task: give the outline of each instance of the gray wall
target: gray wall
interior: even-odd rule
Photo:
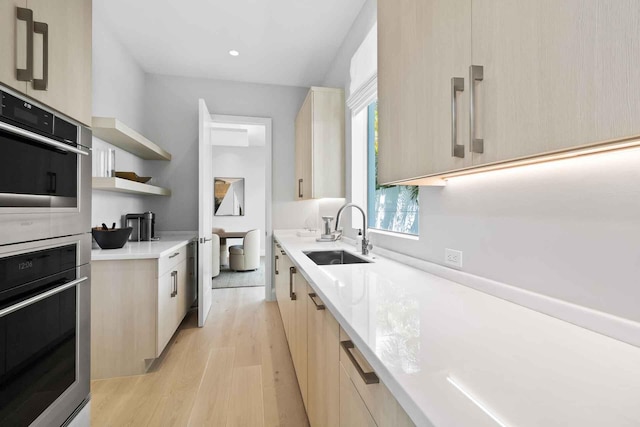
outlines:
[[[444,188],[424,187],[420,189],[420,237],[418,241],[377,235],[373,236],[374,245],[443,265],[445,247],[463,251],[463,271],[640,322],[640,287],[637,282],[640,275],[640,171],[640,150],[633,150],[454,179]],[[326,77],[324,85],[348,88],[350,59],[376,18],[374,0],[368,0],[354,25]],[[347,112],[347,159],[351,150],[350,131],[350,114]],[[350,167],[347,161],[347,194],[350,193]]]
[[[94,14],[93,21],[93,47],[92,51],[93,69],[93,116],[116,117],[132,128],[143,133],[145,75],[142,69],[109,30],[103,21]],[[110,226],[113,222],[120,224],[121,214],[129,212],[141,212],[147,210],[146,198],[118,193],[99,191],[94,191],[92,199],[92,225],[98,225],[104,222]],[[145,162],[133,155],[110,145],[94,137],[93,142],[94,166],[94,176],[96,171],[97,161],[101,150],[116,149],[116,170],[135,172],[143,176],[146,171]]]
[[[303,222],[298,215],[282,216],[280,212],[288,213],[293,202],[294,190],[294,119],[309,89],[303,88],[168,76],[147,74],[146,78],[145,99],[148,110],[144,119],[144,128],[147,136],[172,153],[173,159],[168,165],[158,161],[148,162],[153,176],[157,176],[159,181],[173,190],[171,198],[157,198],[150,202],[151,209],[158,214],[157,225],[160,230],[198,230],[198,99],[203,98],[212,114],[264,117],[271,118],[273,127],[273,188],[274,228],[288,228],[301,227]]]

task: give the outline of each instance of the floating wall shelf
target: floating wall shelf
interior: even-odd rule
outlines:
[[[142,195],[171,196],[171,190],[166,188],[140,183],[124,179],[112,177],[92,177],[92,186],[93,190],[99,190]]]
[[[93,135],[113,145],[131,153],[143,159],[150,160],[171,160],[171,154],[115,118],[105,117],[92,117],[92,125]]]

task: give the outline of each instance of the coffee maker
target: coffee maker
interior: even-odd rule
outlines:
[[[159,240],[155,236],[155,213],[149,211],[144,213],[138,214],[134,213],[125,215],[123,219],[124,227],[131,227],[134,228],[128,241],[144,241]]]

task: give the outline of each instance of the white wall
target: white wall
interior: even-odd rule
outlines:
[[[463,271],[640,322],[640,287],[637,282],[640,275],[640,184],[640,150],[635,150],[453,179],[445,188],[424,187],[420,189],[420,237],[419,241],[376,235],[372,237],[374,245],[433,262],[443,264],[445,247],[463,250]],[[368,0],[348,35],[325,80],[324,85],[349,88],[349,60],[375,20],[376,0]],[[350,116],[347,112],[346,154],[349,161],[351,145]],[[350,166],[347,160],[347,195],[351,189]]]
[[[157,225],[160,230],[196,230],[198,226],[198,102],[198,98],[204,98],[212,114],[263,117],[272,118],[273,128],[273,218],[274,228],[294,228],[303,226],[303,216],[295,212],[294,193],[294,120],[307,92],[306,88],[292,87],[157,75],[149,74],[146,81],[146,104],[150,109],[145,118],[145,130],[150,138],[172,153],[174,159],[167,165],[151,165],[151,172],[174,191],[171,197],[152,200],[151,207],[157,214]]]
[[[266,204],[265,193],[265,172],[266,150],[264,146],[252,147],[213,146],[213,177],[244,178],[244,216],[214,216],[212,226],[222,228],[228,231],[247,231],[253,229],[261,229],[261,253],[264,257],[265,249],[265,231],[266,227],[265,218],[265,208]]]
[[[93,116],[116,117],[135,130],[142,131],[144,104],[145,73],[108,29],[102,20],[94,14],[93,19]],[[98,225],[104,222],[110,226],[115,221],[119,227],[122,213],[141,212],[149,209],[145,199],[137,196],[94,190],[92,200],[92,225]],[[147,173],[144,161],[131,154],[116,148],[116,165],[118,170],[133,171],[143,176]],[[114,147],[94,137],[93,141],[94,163],[94,172],[99,151]]]

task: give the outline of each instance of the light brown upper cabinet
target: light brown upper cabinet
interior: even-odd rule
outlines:
[[[0,52],[3,58],[9,58],[0,65],[0,81],[5,84],[58,111],[89,126],[91,125],[92,91],[91,73],[92,59],[92,0],[28,0],[24,1],[10,0],[4,1],[0,7]]]
[[[27,71],[27,46],[28,28],[32,28],[32,19],[30,19],[31,12],[26,9],[26,0],[4,0],[0,2],[0,57],[3,59],[0,62],[0,82],[21,92],[26,94],[27,86],[26,77],[20,76],[24,80],[19,80],[18,74],[25,74]]]
[[[471,0],[378,0],[378,26],[379,50],[378,83],[379,134],[378,145],[378,179],[380,183],[389,183],[470,166],[472,157],[462,145],[467,138],[465,131],[468,118],[468,92],[466,76],[471,59]],[[464,79],[460,90],[452,91],[451,80],[456,77]],[[456,126],[455,141],[452,133],[452,121]],[[451,115],[453,107],[456,114],[454,121]]]
[[[379,170],[381,183],[411,182],[416,177],[442,176],[449,172],[498,164],[508,165],[519,159],[536,158],[553,153],[560,153],[640,135],[640,57],[636,54],[640,31],[640,2],[604,2],[600,0],[525,1],[473,0],[378,0],[379,62],[378,86],[379,100]],[[428,184],[426,179],[413,182]]]
[[[295,125],[295,160],[296,164],[295,187],[295,200],[302,200],[315,198],[344,197],[345,191],[344,152],[344,94],[341,89],[312,87],[309,92],[296,118]]]
[[[576,147],[640,134],[640,44],[640,1],[565,0],[523,1],[473,0],[473,64],[484,66],[484,79],[476,83],[477,135],[484,139],[484,153],[474,153],[474,166]]]

